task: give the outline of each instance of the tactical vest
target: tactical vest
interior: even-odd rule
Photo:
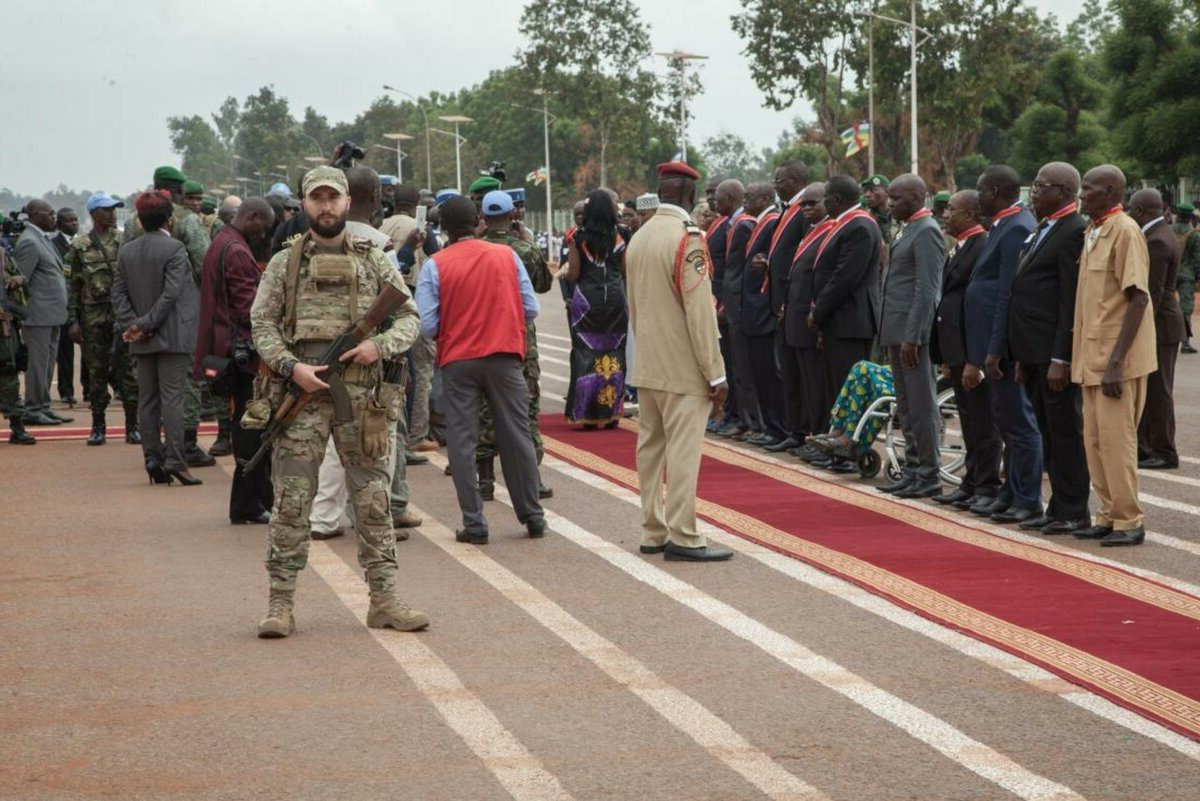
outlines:
[[[302,240],[294,244],[288,262],[300,255],[299,251],[308,251],[300,257],[292,285],[292,270],[289,264],[284,333],[288,347],[303,342],[330,342],[359,320],[370,307],[380,289],[361,262],[366,257],[353,244],[348,252],[336,253],[324,252]]]
[[[117,240],[115,235],[110,235],[108,242],[100,241],[89,235],[76,240],[78,247],[73,242],[82,273],[82,301],[85,306],[106,305],[111,305],[111,290],[116,271],[116,250]],[[108,244],[113,245],[113,254],[108,252]]]

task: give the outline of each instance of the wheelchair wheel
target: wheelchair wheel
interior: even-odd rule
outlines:
[[[886,475],[889,480],[893,482],[899,481],[903,475],[902,469],[889,463],[886,468]]]
[[[858,459],[857,464],[859,473],[862,478],[871,478],[879,474],[882,466],[882,461],[878,453],[872,448],[865,451]]]

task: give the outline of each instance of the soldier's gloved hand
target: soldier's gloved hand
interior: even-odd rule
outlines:
[[[375,363],[380,357],[380,353],[374,341],[369,339],[365,339],[353,348],[347,351],[340,357],[340,361],[345,362],[353,360],[355,364],[367,365]]]
[[[82,332],[80,324],[77,322],[72,322],[68,328],[68,335],[71,341],[76,344],[82,344]]]
[[[322,381],[317,374],[328,369],[327,365],[314,366],[301,362],[297,362],[293,369],[291,377],[294,382],[304,390],[311,393],[324,389],[328,389],[329,385]]]

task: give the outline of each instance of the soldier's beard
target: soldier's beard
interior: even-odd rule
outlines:
[[[310,229],[317,235],[323,238],[330,239],[336,237],[341,234],[345,227],[347,219],[346,216],[336,218],[333,222],[322,222],[319,218],[310,220]]]

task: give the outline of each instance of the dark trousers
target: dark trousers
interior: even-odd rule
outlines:
[[[724,406],[724,420],[730,422],[743,423],[742,410],[739,403],[740,388],[739,377],[737,373],[732,350],[730,328],[727,320],[718,318],[719,347],[725,369],[726,381],[729,387]]]
[[[815,348],[795,348],[794,352],[802,389],[801,408],[802,428],[806,434],[828,433],[834,391],[829,388],[824,360],[824,352]]]
[[[750,427],[762,431],[773,439],[781,439],[785,436],[783,422],[783,395],[775,353],[774,335],[748,335],[737,325],[733,325],[733,348],[738,371],[744,385],[748,385],[752,391],[743,396],[748,404],[752,402],[757,413],[753,416],[758,424]]]
[[[804,384],[799,364],[799,350],[787,345],[782,325],[774,336],[775,357],[780,371],[783,412],[782,422],[786,434],[797,439],[802,439],[813,431],[806,426],[806,418],[804,412]]]
[[[1035,509],[1041,506],[1042,446],[1041,436],[1033,409],[1024,388],[1013,380],[1011,366],[1006,365],[1006,374],[998,381],[991,381],[991,405],[992,417],[1005,445],[1005,482],[999,496],[1016,508]]]
[[[443,365],[441,370],[449,457],[453,479],[465,529],[474,533],[487,532],[488,528],[478,487],[475,456],[478,443],[480,398],[486,396],[493,415],[496,440],[506,486],[518,518],[522,523],[544,512],[538,499],[538,468],[528,420],[529,397],[521,360],[514,354],[496,354],[483,358],[455,361]]]
[[[1023,365],[1026,391],[1033,409],[1042,440],[1043,461],[1050,480],[1051,496],[1046,508],[1046,515],[1059,520],[1080,520],[1088,517],[1088,501],[1090,490],[1090,481],[1083,436],[1082,398],[1078,384],[1071,383],[1061,392],[1052,391],[1047,380],[1049,364]]]
[[[76,398],[74,382],[74,357],[75,345],[69,337],[68,332],[69,325],[63,325],[60,330],[56,355],[57,375],[57,389],[58,397],[63,400]],[[86,371],[86,367],[81,366],[82,397],[86,398],[88,391],[88,383]]]
[[[823,347],[819,351],[822,355],[822,361],[825,383],[822,389],[826,394],[821,399],[820,407],[824,421],[828,423],[829,413],[840,390],[854,364],[871,358],[872,339],[841,339],[825,335],[822,343]]]
[[[238,370],[235,374],[234,392],[232,398],[231,439],[232,451],[236,461],[230,492],[229,515],[231,520],[254,518],[271,509],[273,504],[273,490],[270,475],[271,458],[264,459],[251,471],[245,472],[240,462],[249,459],[260,448],[263,431],[258,429],[244,429],[240,423],[247,404],[253,396],[253,377]]]
[[[963,365],[950,366],[952,385],[966,452],[963,479],[959,488],[976,496],[996,497],[1001,486],[1000,467],[1003,443],[991,417],[990,400],[990,382],[984,381],[973,390],[967,391],[962,384]]]
[[[939,424],[934,373],[931,365],[928,345],[917,346],[917,365],[911,369],[904,367],[900,359],[900,345],[889,345],[886,349],[892,369],[898,413],[905,439],[905,459],[904,474],[907,479],[923,486],[940,482]]]
[[[739,393],[738,404],[741,414],[741,419],[752,431],[764,431],[764,423],[755,372],[755,357],[752,352],[751,339],[743,332],[740,323],[729,321],[730,348],[737,381],[733,388]]]
[[[1173,387],[1176,362],[1180,344],[1157,344],[1158,370],[1148,376],[1146,404],[1138,429],[1138,460],[1155,457],[1163,459],[1172,467],[1178,466],[1179,460],[1175,445],[1175,422],[1173,398]]]
[[[139,424],[144,454],[148,457],[153,455],[166,470],[186,470],[187,466],[183,456],[184,444],[184,407],[192,362],[192,354],[159,352],[137,355],[139,399]],[[164,444],[160,430],[166,435]]]

